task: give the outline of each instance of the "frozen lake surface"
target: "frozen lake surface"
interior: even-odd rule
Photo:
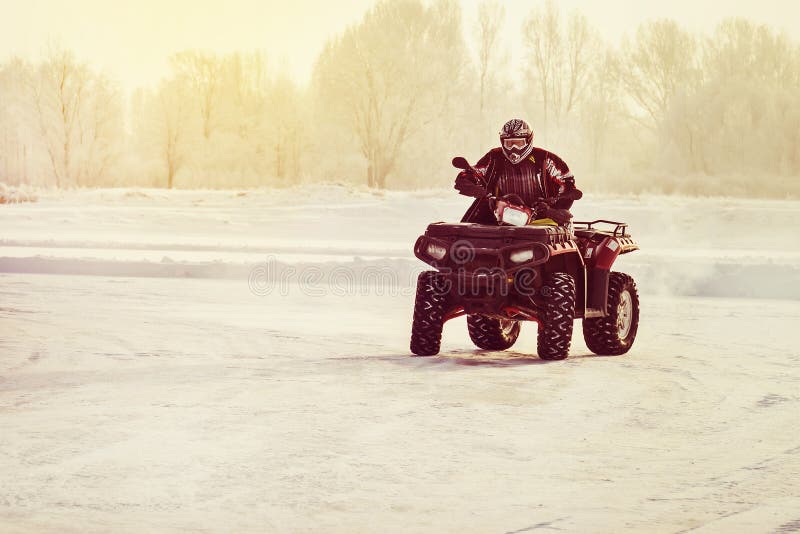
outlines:
[[[535,358],[536,325],[527,323],[512,351],[479,352],[470,344],[463,318],[447,324],[439,357],[410,358],[407,344],[414,296],[407,282],[422,266],[409,251],[427,221],[457,219],[467,202],[443,192],[376,195],[331,188],[292,205],[293,192],[77,191],[0,209],[0,531],[62,531],[525,532],[534,530],[679,532],[791,531],[800,525],[800,351],[795,327],[799,319],[797,203],[645,197],[595,199],[576,208],[577,217],[626,219],[644,250],[620,259],[618,268],[635,274],[642,296],[641,326],[634,350],[622,357],[593,357],[577,333],[568,361],[545,363]],[[373,263],[401,272],[394,284],[333,288],[325,283],[270,285],[270,292],[252,291],[251,269],[271,257],[282,270],[316,268],[321,272]],[[770,233],[742,222],[765,212]]]

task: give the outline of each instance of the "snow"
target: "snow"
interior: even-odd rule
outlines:
[[[691,529],[710,532],[790,530],[800,523],[800,439],[796,433],[800,403],[800,352],[793,329],[800,315],[795,202],[643,197],[586,199],[577,206],[578,218],[618,218],[627,222],[644,250],[621,258],[617,267],[635,274],[642,294],[642,322],[634,350],[622,357],[595,357],[586,349],[577,327],[570,359],[547,364],[535,358],[536,325],[526,324],[514,349],[500,353],[473,350],[462,318],[446,324],[441,356],[411,359],[407,348],[415,273],[424,268],[409,252],[415,238],[429,220],[456,220],[468,201],[445,192],[374,194],[331,187],[322,191],[188,192],[113,190],[42,194],[37,203],[3,206],[0,215],[0,523],[3,531],[155,531],[516,532],[547,528],[586,532],[631,530],[669,532]],[[356,283],[375,268],[396,274],[382,283]],[[266,265],[274,271],[254,285],[253,268]],[[330,281],[341,272],[355,273],[343,284]],[[300,276],[313,270],[321,275],[311,281]]]
[[[429,221],[458,219],[470,201],[449,191],[395,192],[380,193],[331,186],[282,190],[228,191],[103,190],[51,192],[34,204],[6,206],[0,212],[0,272],[21,272],[242,279],[258,264],[271,263],[276,276],[286,276],[287,271],[315,269],[328,274],[333,268],[365,261],[400,270],[407,285],[424,266],[414,258],[410,247]],[[640,279],[643,291],[665,295],[779,298],[800,299],[800,238],[794,228],[800,202],[782,201],[643,196],[639,197],[590,197],[575,204],[576,220],[603,218],[626,221],[644,250],[625,258],[626,268]]]

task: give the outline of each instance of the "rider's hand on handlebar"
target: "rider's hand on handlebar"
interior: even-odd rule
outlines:
[[[478,198],[486,197],[486,190],[481,179],[475,176],[474,173],[467,171],[462,171],[457,177],[455,181],[455,188],[459,193],[463,195]]]
[[[549,218],[561,225],[567,224],[571,220],[572,215],[569,210],[563,209],[553,208],[545,201],[538,201],[535,206],[535,213],[537,218]]]
[[[546,217],[545,213],[550,209],[550,204],[545,200],[539,200],[533,207],[534,210],[538,217]]]
[[[565,225],[569,223],[572,218],[572,214],[569,210],[565,209],[550,208],[547,212],[545,216],[556,222],[560,225]]]

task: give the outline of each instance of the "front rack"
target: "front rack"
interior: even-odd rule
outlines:
[[[614,237],[626,237],[630,235],[627,232],[628,224],[620,222],[600,219],[589,222],[585,221],[577,221],[573,222],[574,229],[587,230],[594,230],[593,225],[602,224],[614,225],[614,229],[612,233]],[[578,225],[582,225],[584,226],[578,229]]]

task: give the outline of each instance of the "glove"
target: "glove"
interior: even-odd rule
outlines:
[[[472,173],[463,170],[456,178],[454,188],[462,195],[478,198],[486,197],[486,189]]]
[[[547,202],[543,201],[539,201],[533,206],[535,218],[545,218],[547,212],[550,208],[550,206]]]
[[[549,218],[551,219],[560,225],[565,225],[571,220],[572,214],[568,211],[570,210],[554,208],[544,201],[539,201],[534,207],[535,213],[537,218]]]
[[[567,225],[572,218],[572,215],[569,210],[564,209],[552,208],[548,208],[544,216],[551,219],[556,222],[560,225]]]

